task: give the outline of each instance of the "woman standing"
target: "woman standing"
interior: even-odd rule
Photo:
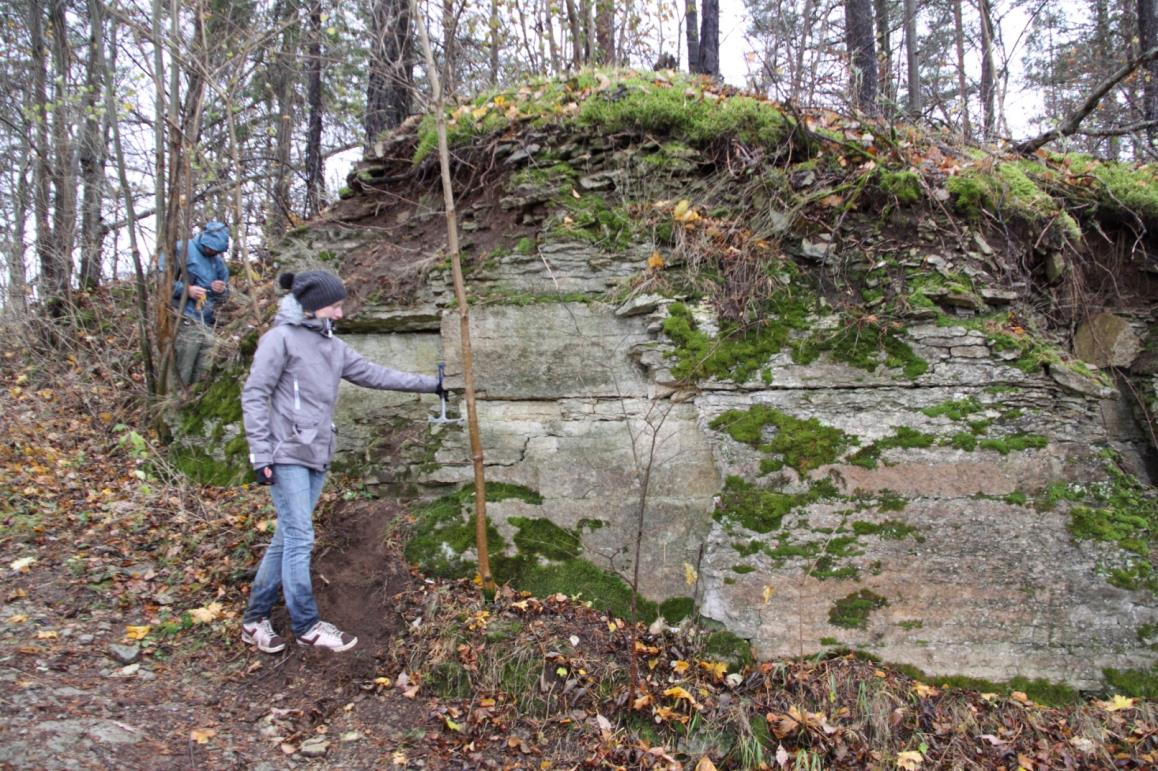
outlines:
[[[269,485],[277,514],[277,530],[258,568],[242,623],[242,641],[272,654],[285,649],[285,640],[273,630],[269,616],[280,590],[284,597],[298,644],[343,652],[355,646],[357,638],[320,619],[312,589],[310,565],[314,535],[312,516],[335,448],[336,436],[332,416],[341,378],[368,388],[440,394],[442,387],[440,378],[401,372],[371,363],[332,334],[332,322],[341,319],[346,289],[337,275],[321,270],[281,274],[279,284],[290,292],[282,299],[274,327],[261,337],[241,398],[251,462],[260,485]]]

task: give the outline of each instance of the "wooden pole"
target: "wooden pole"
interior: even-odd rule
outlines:
[[[486,494],[484,470],[484,458],[479,431],[469,327],[469,312],[462,270],[457,232],[457,221],[449,159],[444,100],[424,18],[419,11],[416,0],[411,0],[412,15],[416,21],[432,91],[433,105],[436,121],[442,183],[454,288],[459,313],[461,350],[468,429],[474,472],[476,527],[476,543],[482,589],[485,595],[493,596],[496,586],[490,570],[486,525]]]

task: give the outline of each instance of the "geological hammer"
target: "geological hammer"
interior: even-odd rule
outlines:
[[[443,382],[445,371],[445,363],[439,363],[438,370],[440,405],[440,413],[437,417],[429,416],[427,421],[432,424],[442,425],[447,424],[463,424],[464,418],[460,417],[456,419],[447,417],[446,413],[447,401],[447,392],[443,386]]]

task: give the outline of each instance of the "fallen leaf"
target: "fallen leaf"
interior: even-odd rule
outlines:
[[[775,595],[775,591],[774,587],[768,585],[764,585],[762,592],[762,597],[765,604],[768,604],[771,598]]]
[[[674,671],[679,674],[685,673],[690,667],[689,661],[681,660],[677,660],[672,662],[671,661],[671,666]]]
[[[190,740],[198,744],[207,744],[212,737],[216,735],[216,730],[209,728],[199,728],[191,730],[190,735]]]
[[[29,572],[29,567],[38,560],[34,557],[26,557],[20,558],[10,563],[10,567],[14,572],[25,573]]]
[[[453,720],[448,716],[444,716],[444,720],[447,728],[455,732],[462,733],[462,725],[458,723]]]
[[[16,614],[11,616],[7,619],[8,623],[13,624],[21,624],[26,623],[29,619],[28,615],[22,614]]]
[[[1125,697],[1121,695],[1115,695],[1108,701],[1100,701],[1096,702],[1098,706],[1108,712],[1113,712],[1133,708],[1137,699]]]
[[[375,685],[382,686],[380,687],[388,688],[391,686],[391,682],[390,678],[386,677],[379,677],[374,680]]]
[[[129,640],[142,640],[149,634],[151,627],[147,625],[140,626],[126,626],[125,638]]]
[[[913,683],[913,691],[921,698],[926,698],[937,695],[941,692],[937,688],[918,681]]]
[[[1010,695],[1011,699],[1025,705],[1029,705],[1033,703],[1029,698],[1026,693],[1019,691],[1013,691]]]
[[[696,765],[694,771],[717,771],[717,766],[706,756],[702,756]]]
[[[898,754],[896,761],[898,767],[907,771],[914,771],[919,768],[923,761],[923,757],[921,753],[917,751],[903,751]]]
[[[655,250],[649,257],[647,263],[649,269],[658,269],[663,267],[665,263],[664,259],[658,250]],[[691,567],[685,563],[685,570]]]
[[[778,744],[776,755],[777,764],[782,768],[786,768],[788,764],[789,758],[787,751],[782,744]]]
[[[685,700],[694,706],[696,703],[694,697],[685,689],[679,686],[674,686],[663,691],[664,696],[675,698],[677,701],[681,700]]]
[[[220,616],[223,609],[221,603],[213,602],[206,606],[190,610],[189,613],[194,622],[207,624],[217,620]]]
[[[58,639],[59,635],[57,631],[51,630],[42,630],[37,633],[36,638],[45,640],[49,639]]]
[[[704,661],[702,660],[697,663],[701,669],[711,674],[717,682],[722,681],[727,673],[727,664],[723,662]]]

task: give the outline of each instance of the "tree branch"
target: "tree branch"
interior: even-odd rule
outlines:
[[[1077,133],[1081,123],[1090,113],[1094,111],[1104,96],[1142,65],[1158,58],[1158,47],[1154,47],[1127,61],[1089,95],[1080,107],[1075,111],[1059,126],[1035,137],[1017,144],[1013,147],[1020,154],[1030,155],[1051,141]]]

